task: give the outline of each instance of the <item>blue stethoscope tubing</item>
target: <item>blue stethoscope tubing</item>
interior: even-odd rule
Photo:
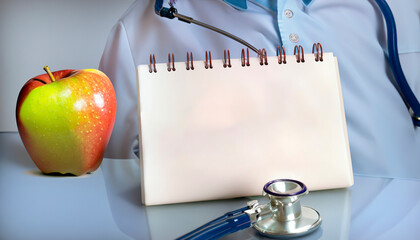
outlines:
[[[402,98],[407,106],[411,115],[414,126],[420,126],[420,104],[414,93],[410,87],[403,72],[400,62],[398,53],[397,38],[397,33],[395,21],[394,17],[391,10],[389,6],[385,0],[375,0],[382,12],[386,23],[387,35],[388,59],[393,74],[398,88]],[[160,16],[172,19],[175,18],[176,11],[173,7],[169,8],[163,7],[163,0],[155,0],[155,12]],[[179,20],[191,23],[191,22],[185,20],[185,18],[179,18]],[[240,42],[246,45],[248,44],[245,41]],[[231,38],[236,37],[236,36],[229,34]],[[223,30],[217,29],[220,31],[224,32]]]
[[[220,217],[211,221],[192,231],[176,239],[179,240],[208,240],[217,239],[234,232],[248,228],[251,226],[251,222],[250,218],[244,211],[250,208],[247,206],[227,213]]]
[[[395,21],[394,17],[391,10],[389,6],[385,0],[376,0],[376,2],[383,14],[385,19],[387,31],[388,59],[396,82],[400,90],[402,96],[411,111],[412,119],[415,126],[420,126],[420,104],[418,100],[409,85],[406,79],[401,66],[398,53],[397,38],[397,33]]]

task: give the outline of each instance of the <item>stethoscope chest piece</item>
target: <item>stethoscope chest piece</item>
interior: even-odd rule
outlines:
[[[317,229],[321,223],[321,218],[319,213],[315,209],[304,206],[302,207],[299,199],[308,193],[307,187],[301,182],[295,180],[283,179],[279,179],[267,183],[264,187],[263,194],[271,201],[266,206],[266,214],[261,215],[253,225],[253,226],[261,235],[273,238],[283,238],[300,236],[305,235]]]

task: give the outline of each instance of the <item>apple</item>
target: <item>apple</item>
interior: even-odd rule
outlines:
[[[16,114],[17,127],[24,146],[37,167],[44,173],[72,174],[77,176],[94,171],[100,166],[107,145],[112,132],[116,114],[116,98],[114,88],[108,77],[100,71],[95,69],[73,70],[64,70],[51,73],[46,65],[43,69],[48,73],[31,78],[22,88],[17,99]]]

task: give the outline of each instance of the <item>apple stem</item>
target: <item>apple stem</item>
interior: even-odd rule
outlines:
[[[44,66],[43,70],[44,69],[46,71],[50,78],[53,83],[55,81],[55,79],[50,70],[48,66]]]

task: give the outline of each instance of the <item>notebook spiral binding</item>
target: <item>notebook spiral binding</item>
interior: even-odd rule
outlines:
[[[314,54],[315,60],[316,62],[323,61],[323,51],[321,43],[314,43],[312,49],[312,54]],[[284,46],[278,46],[276,51],[277,59],[278,64],[287,64],[286,56],[286,52]],[[294,54],[296,57],[296,63],[305,63],[304,52],[302,45],[296,45],[294,48]],[[249,48],[241,50],[241,66],[243,67],[250,66],[249,57]],[[267,52],[265,48],[259,50],[259,65],[268,65]],[[224,68],[228,68],[232,67],[231,63],[230,52],[229,50],[224,50],[224,57],[222,60]],[[174,53],[169,53],[168,56],[167,71],[176,71],[174,57]],[[194,65],[193,56],[192,52],[187,52],[186,70],[194,70]],[[157,73],[155,55],[150,53],[149,73]],[[211,51],[206,51],[204,65],[206,69],[213,68],[211,53]]]

